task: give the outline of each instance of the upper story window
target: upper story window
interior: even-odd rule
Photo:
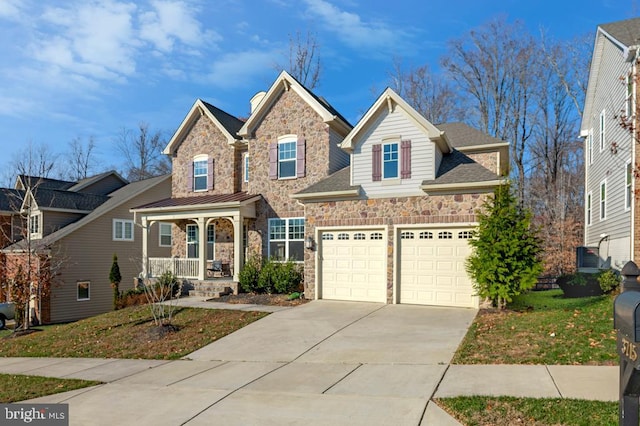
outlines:
[[[606,185],[606,181],[602,181],[600,185],[600,220],[602,220],[606,219],[606,198],[607,194]]]
[[[389,143],[383,144],[383,179],[393,179],[398,178],[398,168],[399,156],[398,143],[396,142],[394,143]]]
[[[245,182],[249,182],[249,154],[245,152],[243,160],[243,169],[244,167],[243,174],[243,181]]]
[[[305,167],[305,139],[299,137],[295,135],[285,135],[278,138],[278,142],[272,142],[269,147],[269,179],[287,179],[304,177],[306,172]]]
[[[188,191],[204,191],[213,189],[213,158],[206,155],[199,155],[194,157],[189,170],[188,185]]]
[[[625,108],[626,118],[630,118],[635,115],[634,107],[634,103],[633,78],[632,74],[628,74],[626,78],[626,97]]]
[[[630,161],[626,163],[625,172],[625,210],[630,210],[633,196],[632,191],[632,174],[633,176],[632,165]]]
[[[172,247],[172,227],[171,223],[164,223],[160,222],[159,225],[159,246],[164,247]]]
[[[43,235],[41,233],[42,231],[42,217],[41,213],[32,213],[29,218],[29,230],[31,238],[39,238]]]
[[[593,129],[590,129],[587,136],[587,159],[589,165],[593,164]]]
[[[591,225],[592,221],[592,194],[590,191],[587,195],[586,204],[586,223],[587,225]]]
[[[599,121],[599,147],[601,153],[604,149],[605,145],[606,129],[606,113],[604,109],[600,114]]]
[[[134,223],[132,220],[118,219],[113,219],[113,240],[118,241],[134,241],[134,233],[133,231],[134,227]]]

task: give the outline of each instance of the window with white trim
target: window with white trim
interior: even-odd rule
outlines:
[[[41,227],[42,217],[41,213],[37,212],[39,213],[32,213],[29,218],[29,231],[31,235],[32,238],[36,238],[41,237],[41,231],[42,231]]]
[[[305,232],[304,218],[273,218],[269,220],[269,256],[281,260],[292,260],[298,262],[304,261],[304,230]]]
[[[433,239],[433,233],[429,231],[421,231],[419,235],[419,239]]]
[[[118,219],[113,219],[113,241],[134,241],[134,223],[132,220]]]
[[[356,233],[353,235],[353,239],[356,240],[366,240],[366,235],[363,233]]]
[[[337,239],[340,240],[349,240],[349,234],[347,233],[339,233]]]
[[[473,232],[471,231],[460,231],[458,235],[458,239],[472,239],[473,237]]]
[[[291,178],[296,177],[297,163],[296,165],[297,153],[297,139],[286,139],[284,140],[278,141],[278,178]]]
[[[586,206],[586,216],[585,220],[587,225],[591,225],[592,221],[592,194],[590,191],[587,195]]]
[[[633,196],[632,191],[632,176],[633,174],[631,161],[627,161],[625,169],[625,210],[630,210]]]
[[[399,146],[398,142],[392,142],[383,144],[382,149],[383,179],[395,179],[399,177]]]
[[[453,239],[453,235],[452,232],[446,231],[442,231],[438,233],[438,239]]]
[[[332,240],[334,239],[334,235],[331,233],[323,233],[322,236],[322,240]]]
[[[159,247],[172,247],[172,223],[167,223],[159,222]]]
[[[186,236],[187,254],[187,258],[199,258],[199,237],[198,226],[194,224],[187,224],[186,227]]]
[[[243,168],[244,166],[243,175],[243,181],[245,182],[249,182],[249,154],[247,153],[244,154],[243,163]]]
[[[625,107],[626,111],[625,111],[627,119],[629,119],[635,115],[634,106],[634,102],[633,77],[630,72],[626,77],[626,98]]]
[[[378,232],[375,232],[370,235],[370,240],[382,240],[383,238],[383,234]]]
[[[77,284],[77,301],[83,301],[90,300],[90,281],[78,281]]]
[[[593,164],[593,129],[590,129],[587,136],[587,159],[589,165]]]
[[[606,180],[600,183],[600,220],[605,220],[606,218],[606,201],[607,193],[606,184]]]
[[[208,158],[197,157],[193,162],[193,191],[203,191],[207,190],[208,168]]]
[[[599,146],[600,152],[604,151],[605,146],[606,128],[606,110],[602,110],[599,117]]]
[[[403,232],[401,232],[401,239],[414,239],[414,234],[413,232],[405,231]]]
[[[213,224],[209,224],[207,227],[207,260],[211,260],[210,261],[215,259],[215,229]]]

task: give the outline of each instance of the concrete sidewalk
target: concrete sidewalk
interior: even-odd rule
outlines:
[[[278,308],[276,312],[177,361],[56,358],[0,358],[0,373],[24,374],[103,381],[103,385],[45,397],[27,402],[69,403],[72,425],[136,424],[141,425],[269,425],[292,424],[317,425],[458,425],[456,421],[432,402],[431,398],[467,395],[490,395],[617,400],[618,367],[579,366],[447,365],[476,314],[474,310],[365,303],[316,301],[294,308]],[[206,302],[204,307],[226,307],[222,304],[192,300],[182,301],[192,306]],[[252,310],[249,306],[229,305],[233,309]]]

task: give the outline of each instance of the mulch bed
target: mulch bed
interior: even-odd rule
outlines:
[[[219,297],[220,298],[211,299],[212,302],[222,302],[234,304],[254,304],[263,305],[286,306],[297,306],[308,302],[309,300],[301,298],[298,298],[290,300],[289,295],[281,294],[266,294],[244,293],[240,293],[237,295],[227,295]]]

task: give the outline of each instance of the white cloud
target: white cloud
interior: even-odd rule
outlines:
[[[164,52],[170,52],[174,49],[174,45],[177,40],[187,46],[200,46],[206,43],[214,43],[221,40],[221,36],[214,31],[208,30],[203,30],[201,24],[196,17],[198,10],[182,1],[155,0],[150,2],[153,10],[140,14],[140,20],[141,24],[140,33],[141,38],[154,44],[157,49]]]
[[[222,55],[212,66],[208,76],[208,80],[217,87],[228,89],[232,89],[241,87],[254,81],[256,76],[264,74],[269,71],[273,71],[276,62],[275,59],[277,55],[277,51],[247,50],[249,51],[229,53]]]
[[[403,30],[390,26],[383,22],[366,22],[357,14],[342,10],[325,0],[304,0],[308,7],[307,12],[322,21],[322,28],[335,34],[340,40],[353,49],[366,50],[366,55],[395,53],[407,44],[403,39],[406,34]]]
[[[18,20],[22,16],[21,9],[21,5],[24,3],[20,0],[2,0],[0,3],[0,18],[4,18],[14,20]]]

